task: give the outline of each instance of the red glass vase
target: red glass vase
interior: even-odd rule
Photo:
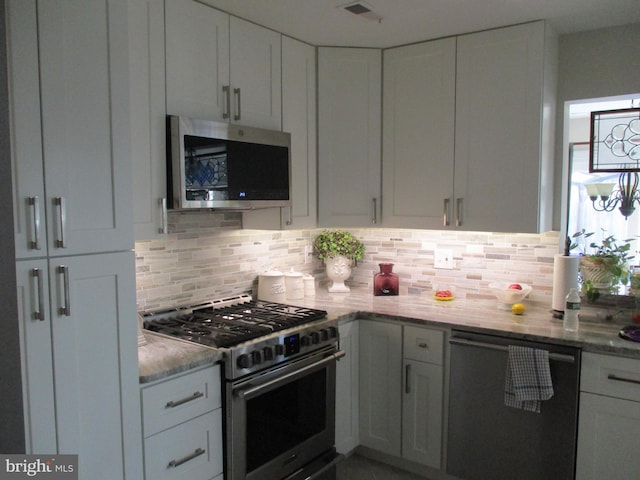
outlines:
[[[380,271],[374,275],[373,289],[375,296],[387,296],[398,295],[399,289],[399,276],[395,273],[392,272],[394,263],[380,263],[379,265]]]

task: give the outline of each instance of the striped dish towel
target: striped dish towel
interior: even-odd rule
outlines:
[[[545,350],[509,345],[508,350],[508,359],[505,386],[505,405],[538,413],[540,412],[540,401],[550,399],[554,393],[549,364],[549,353]]]

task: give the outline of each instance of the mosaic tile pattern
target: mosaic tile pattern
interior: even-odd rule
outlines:
[[[139,309],[153,309],[197,302],[226,295],[257,290],[257,275],[272,266],[284,272],[292,268],[300,272],[313,274],[321,284],[326,280],[323,263],[316,259],[305,264],[304,247],[311,244],[321,229],[276,231],[242,229],[242,214],[207,211],[169,212],[169,234],[163,239],[136,243],[137,296]],[[370,228],[366,229],[348,229],[366,245],[365,258],[355,267],[347,284],[371,287],[379,262],[392,262],[400,278],[400,295],[430,294],[437,284],[453,285],[459,298],[494,298],[487,288],[492,281],[505,281],[531,284],[534,288],[529,300],[550,303],[552,291],[553,255],[559,251],[559,232],[535,234],[440,231],[401,229]],[[452,270],[435,269],[433,265],[435,248],[446,248],[453,252],[454,266]]]

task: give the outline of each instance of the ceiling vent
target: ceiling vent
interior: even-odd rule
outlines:
[[[358,1],[343,5],[339,7],[362,18],[371,21],[376,21],[380,23],[383,17],[378,14],[374,12],[370,5],[362,1]]]

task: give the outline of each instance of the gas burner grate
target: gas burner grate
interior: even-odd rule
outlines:
[[[179,309],[175,315],[159,318],[152,318],[145,320],[144,325],[145,329],[206,345],[216,347],[231,347],[243,342],[268,335],[274,332],[294,327],[317,320],[326,318],[326,311],[257,300],[235,305],[228,305],[221,307],[209,305],[195,309],[188,313],[180,313]]]

